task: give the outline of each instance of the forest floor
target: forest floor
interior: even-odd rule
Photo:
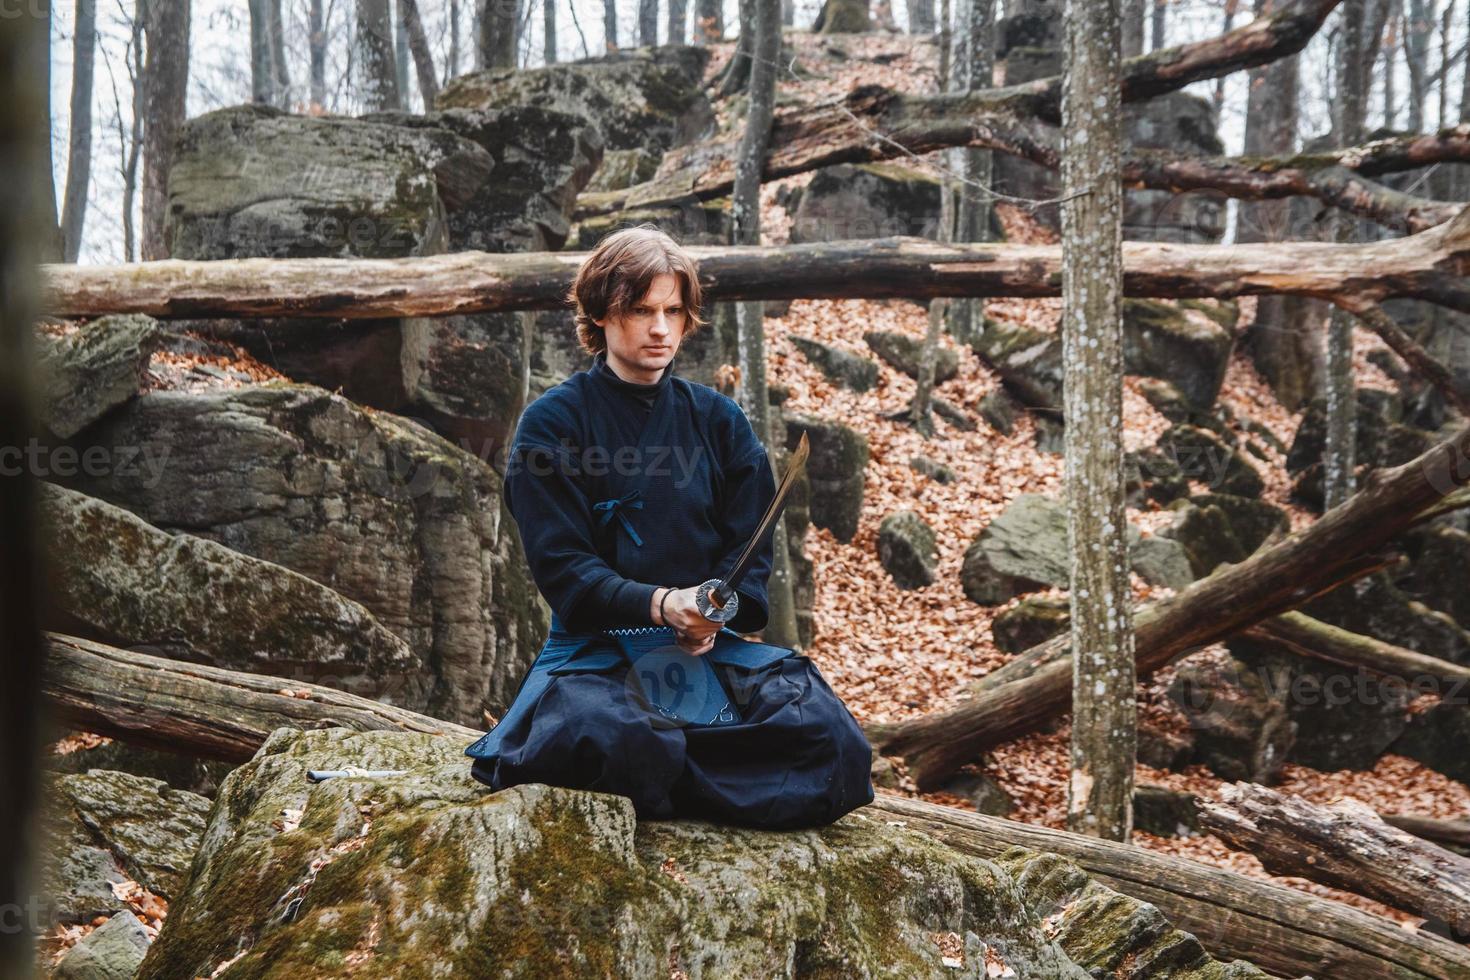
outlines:
[[[1063,457],[1037,450],[1033,420],[1023,413],[1010,436],[983,423],[969,433],[935,417],[936,435],[927,440],[906,424],[881,417],[909,403],[916,382],[880,361],[877,387],[860,394],[832,385],[790,342],[794,333],[871,358],[862,335],[867,330],[893,330],[921,340],[927,328],[927,306],[909,300],[796,300],[784,315],[765,318],[769,378],[792,390],[784,409],[840,419],[866,434],[870,449],[861,519],[855,536],[845,543],[813,525],[805,543],[816,574],[815,641],[808,653],[860,723],[897,721],[952,707],[965,697],[968,684],[1012,659],[992,641],[991,621],[1011,606],[982,607],[965,597],[959,575],[965,550],[978,533],[1020,493],[1061,494]],[[838,39],[788,33],[802,81],[783,71],[781,103],[835,99],[859,84],[879,84],[915,93],[937,91],[934,43],[901,35],[847,35]],[[1350,796],[1383,812],[1463,819],[1470,815],[1470,788],[1402,756],[1384,755],[1372,770],[1325,772],[1287,763],[1276,788],[1323,804]],[[1055,828],[1065,827],[1070,733],[1065,719],[1050,729],[1000,746],[973,769],[992,778],[1016,803],[1010,818]],[[1136,831],[1133,840],[1141,846],[1262,878],[1383,915],[1410,928],[1422,920],[1353,894],[1302,879],[1270,876],[1253,856],[1231,850],[1210,834],[1171,838]],[[905,509],[916,511],[935,531],[938,567],[932,586],[901,591],[879,564],[876,545],[879,524],[888,514]],[[1247,357],[1237,351],[1230,362],[1219,400],[1237,416],[1263,425],[1289,447],[1301,416],[1283,408]],[[942,343],[959,355],[959,375],[936,387],[937,394],[976,415],[978,403],[1001,382],[968,347],[943,334]],[[1144,398],[1130,376],[1124,390],[1124,444],[1129,450],[1150,446],[1169,424]],[[1139,717],[1166,729],[1184,730],[1189,724],[1165,694],[1180,659],[1139,686]],[[1060,299],[988,300],[986,316],[1052,332],[1060,325]],[[1216,799],[1223,781],[1201,765],[1175,773],[1139,764],[1134,779]],[[802,185],[812,177],[807,173],[762,186],[762,244],[785,244],[792,219],[777,202],[781,187]],[[1290,499],[1284,456],[1275,452],[1269,465],[1257,465],[1267,487],[1262,498],[1285,509],[1296,529],[1315,517]],[[1055,235],[1022,207],[1001,203],[997,208],[1011,242],[1056,241]],[[1354,342],[1358,386],[1391,389],[1394,384],[1366,355],[1384,345],[1374,334],[1359,330]],[[1171,523],[1173,514],[1152,503],[1147,509],[1129,508],[1129,519],[1146,535]],[[955,470],[958,480],[944,486],[911,469],[909,460],[921,453]],[[905,777],[903,794],[971,810],[969,800],[944,792],[918,793]],[[1134,599],[1140,603],[1169,594],[1133,575]],[[706,77],[716,78],[734,47],[718,46]],[[904,161],[938,175],[939,153]],[[1243,300],[1237,335],[1251,324],[1255,301]],[[1195,659],[1228,655],[1221,643],[1190,655]],[[838,44],[848,57],[835,61],[827,45]]]

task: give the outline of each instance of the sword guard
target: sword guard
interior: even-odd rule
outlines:
[[[736,592],[732,592],[728,601],[723,607],[714,604],[711,593],[720,585],[721,579],[713,578],[700,584],[696,590],[695,601],[698,611],[708,620],[724,623],[733,618],[738,610],[740,595]]]

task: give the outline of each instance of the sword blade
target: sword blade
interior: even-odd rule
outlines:
[[[785,501],[791,487],[804,469],[809,453],[808,435],[803,431],[798,445],[791,458],[773,499],[766,509],[756,529],[735,564],[712,592],[712,598],[721,606],[728,601],[753,561],[756,551],[773,527],[784,506]]]

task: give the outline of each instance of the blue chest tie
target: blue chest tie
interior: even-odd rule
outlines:
[[[636,489],[620,498],[613,498],[595,503],[593,507],[594,511],[601,512],[600,525],[607,525],[615,515],[637,546],[641,547],[643,542],[627,516],[626,510],[631,509],[642,510],[644,505],[641,495],[641,489]]]

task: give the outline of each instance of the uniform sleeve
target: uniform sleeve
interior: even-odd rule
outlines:
[[[728,462],[724,468],[720,520],[725,553],[716,567],[716,577],[721,577],[733,567],[775,495],[776,487],[774,474],[766,448],[759,442],[748,418],[732,401],[733,416],[728,429]],[[768,582],[774,551],[774,532],[768,531],[755,553],[751,565],[737,587],[740,605],[735,617],[725,625],[737,632],[746,633],[759,631],[767,625],[769,618]]]
[[[576,481],[578,452],[569,433],[573,431],[556,407],[533,404],[522,417],[508,457],[504,484],[506,501],[518,527],[534,582],[564,625],[572,631],[591,631],[615,624],[651,625],[650,602],[657,587],[622,577],[598,555],[592,535],[593,519],[590,505]]]

